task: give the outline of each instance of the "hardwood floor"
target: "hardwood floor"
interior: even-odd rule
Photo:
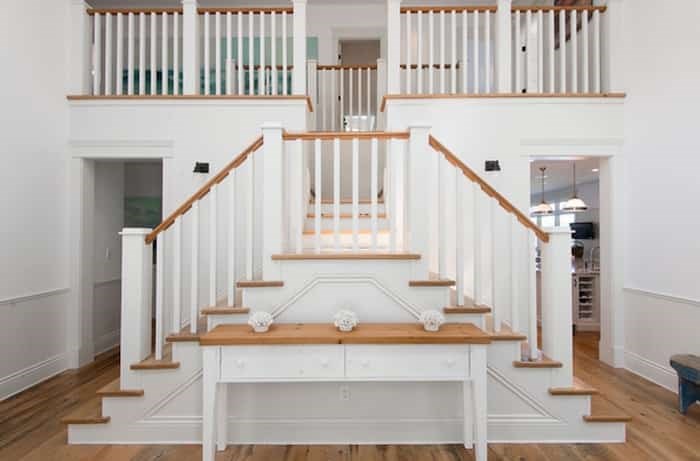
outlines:
[[[575,339],[575,372],[578,377],[599,390],[603,396],[594,396],[594,413],[621,412],[633,416],[627,431],[628,442],[624,444],[599,444],[557,445],[534,444],[522,445],[490,445],[489,461],[628,460],[640,461],[700,460],[700,405],[693,406],[686,417],[678,413],[675,395],[626,371],[613,369],[597,361],[597,336],[589,333],[579,333]],[[201,451],[198,445],[164,446],[66,446],[66,430],[58,420],[80,408],[87,410],[99,408],[100,401],[95,392],[118,377],[118,355],[113,352],[100,356],[96,362],[80,370],[67,372],[0,403],[0,461],[85,461],[90,460],[179,461],[200,459]],[[397,461],[409,460],[454,461],[473,460],[471,453],[459,446],[248,446],[232,447],[217,455],[217,461]]]

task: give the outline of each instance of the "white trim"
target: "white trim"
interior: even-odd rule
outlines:
[[[634,287],[630,287],[626,286],[624,289],[625,291],[642,295],[651,297],[657,299],[677,303],[684,304],[696,307],[700,307],[700,299],[695,299],[677,296],[660,292],[642,289]]]
[[[120,345],[120,329],[116,329],[102,335],[94,340],[94,347],[93,345],[94,354],[97,355],[108,351]]]
[[[675,372],[672,368],[658,364],[637,354],[630,351],[624,351],[625,363],[625,368],[630,371],[650,381],[677,394],[677,376]]]
[[[109,280],[99,281],[94,283],[94,287],[97,288],[103,287],[109,285],[117,283],[121,283],[121,277],[117,278],[116,278]]]
[[[20,370],[0,379],[0,402],[24,390],[50,378],[66,370],[67,368],[67,358],[65,353],[61,353]]]
[[[0,306],[5,305],[18,304],[30,301],[44,298],[48,297],[61,295],[70,292],[70,288],[60,288],[31,294],[14,297],[10,298],[0,299]]]
[[[134,159],[143,160],[168,158],[173,156],[174,141],[170,140],[118,140],[114,139],[108,140],[84,140],[70,139],[69,142],[71,157],[76,158],[93,159],[111,159],[111,158],[123,160]]]

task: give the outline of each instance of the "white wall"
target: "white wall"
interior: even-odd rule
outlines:
[[[7,0],[0,3],[0,51],[4,68],[0,76],[0,124],[3,128],[0,138],[0,153],[4,166],[0,171],[0,182],[3,192],[0,199],[1,224],[0,267],[0,399],[65,368],[66,358],[65,315],[69,282],[67,266],[68,244],[66,139],[68,126],[65,81],[67,72],[66,55],[68,2],[51,0]]]
[[[675,390],[675,377],[668,365],[668,358],[675,353],[700,353],[700,337],[696,331],[700,321],[700,270],[698,266],[700,247],[696,231],[700,226],[700,216],[697,212],[700,187],[696,172],[700,170],[700,142],[697,137],[697,106],[700,99],[700,61],[694,58],[697,54],[696,20],[700,15],[700,3],[694,0],[678,0],[662,7],[650,0],[627,0],[624,5],[624,24],[625,88],[628,93],[625,118],[626,197],[626,270],[625,355],[628,368]]]

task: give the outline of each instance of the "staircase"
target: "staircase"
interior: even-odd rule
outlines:
[[[449,322],[471,323],[488,332],[492,341],[488,348],[488,435],[491,442],[617,442],[625,440],[625,416],[591,413],[591,398],[597,391],[573,377],[571,339],[571,302],[568,234],[558,229],[541,230],[423,127],[413,127],[407,132],[335,133],[286,133],[280,126],[264,126],[263,134],[154,230],[124,230],[121,379],[100,390],[102,409],[84,409],[67,419],[70,443],[198,443],[201,439],[201,334],[221,324],[245,323],[251,310],[271,312],[277,323],[328,323],[339,309],[355,310],[361,323],[416,322],[423,310],[441,309]],[[229,437],[234,444],[345,443],[454,443],[462,440],[461,389],[452,383],[329,383],[238,385],[229,397]],[[340,143],[351,143],[351,198],[340,197]],[[538,327],[535,297],[534,239],[542,242],[542,325]],[[155,349],[151,351],[151,296],[155,292]],[[151,276],[151,242],[158,241],[155,284]],[[332,194],[310,186],[323,183],[324,174],[332,175]],[[378,171],[379,142],[384,143],[385,172]],[[367,172],[358,168],[361,151],[369,157]],[[360,198],[360,180],[369,182],[369,195]],[[323,170],[322,155],[332,156],[332,169]],[[309,158],[314,158],[312,182]],[[332,147],[325,155],[323,142]]]

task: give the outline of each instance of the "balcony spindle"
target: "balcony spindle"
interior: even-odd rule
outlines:
[[[209,248],[210,252],[209,257],[209,306],[216,306],[217,302],[216,296],[217,294],[217,214],[217,200],[218,186],[212,186],[209,193],[210,201],[210,206],[209,215],[210,219],[209,226]]]
[[[344,107],[345,103],[344,102],[345,98],[344,87],[344,71],[342,68],[338,70],[339,78],[339,92],[340,98],[339,105],[340,103],[339,123],[339,127],[340,131],[345,131],[344,120]]]
[[[359,138],[353,138],[352,141],[352,246],[353,252],[357,252],[359,249]]]
[[[456,21],[456,11],[452,9],[451,14],[451,57],[450,80],[450,93],[454,94],[457,92],[456,88],[457,78],[457,43],[456,36],[457,32]]]
[[[334,247],[336,251],[340,251],[340,180],[341,182],[340,170],[341,166],[340,161],[340,139],[336,138],[333,141],[333,218],[334,240]]]
[[[559,14],[559,48],[560,80],[559,93],[567,93],[567,83],[566,72],[567,68],[566,49],[566,10],[561,10]]]
[[[245,94],[244,74],[243,72],[244,68],[243,63],[243,13],[240,11],[237,12],[237,54],[236,63],[237,85],[237,94],[241,95]]]
[[[491,296],[493,327],[494,332],[501,332],[503,312],[499,302],[497,304],[497,267],[498,265],[496,237],[496,215],[499,205],[497,200],[491,198],[489,201],[489,230],[491,235],[490,240],[490,260]]]
[[[222,39],[221,34],[221,29],[220,12],[216,12],[214,16],[215,42],[215,54],[214,58],[215,64],[215,95],[222,95],[221,80],[221,43]]]
[[[417,13],[417,53],[416,58],[417,80],[417,88],[416,93],[421,94],[423,93],[423,73],[422,69],[423,59],[423,24],[422,11],[419,10]]]
[[[491,23],[491,14],[490,10],[486,10],[484,14],[485,14],[484,22],[485,22],[484,26],[485,58],[484,56],[485,64],[484,62],[485,72],[485,89],[486,93],[491,93]]]
[[[445,12],[442,8],[439,13],[439,49],[439,82],[440,88],[439,90],[441,94],[444,94],[446,90],[445,79],[446,70],[445,61]]]
[[[361,67],[357,69],[357,78],[358,76],[357,89],[358,89],[357,94],[358,116],[361,116],[363,113],[363,109],[362,105],[363,101],[362,92],[362,84],[363,70]]]
[[[157,16],[155,12],[152,12],[150,16],[150,90],[150,94],[153,95],[157,94],[157,68],[156,64],[157,54]]]
[[[272,10],[270,18],[270,26],[271,48],[271,60],[270,58],[271,66],[271,94],[276,95],[278,94],[277,69],[277,42],[276,19],[276,12]]]
[[[112,25],[113,22],[111,13],[107,13],[105,20],[105,74],[104,78],[105,82],[105,95],[112,95],[114,78],[112,72],[112,62],[113,56],[112,51],[113,47],[112,42],[113,38]]]
[[[372,251],[377,251],[377,246],[378,219],[377,212],[378,206],[377,202],[378,198],[378,139],[373,137],[371,141],[370,162],[370,178],[371,228],[371,247]]]
[[[234,169],[229,175],[229,193],[227,210],[229,219],[227,236],[228,240],[227,251],[228,266],[227,277],[227,306],[235,306],[236,257],[236,178],[236,172]]]
[[[173,302],[172,332],[176,333],[180,331],[182,322],[181,316],[182,302],[181,298],[182,288],[181,284],[182,276],[182,216],[175,218],[173,225],[173,263],[172,267],[173,287]]]
[[[175,12],[173,15],[173,94],[179,95],[181,94],[180,85],[180,48],[179,31],[180,27],[179,22],[179,13]]]
[[[372,69],[367,67],[366,80],[366,85],[367,89],[366,94],[366,104],[367,110],[368,122],[369,124],[369,118],[372,113],[371,103],[372,97],[371,99],[372,91],[371,79]],[[368,129],[374,129],[370,126],[368,126]]]
[[[450,168],[452,176],[454,177],[455,189],[455,245],[456,271],[456,306],[464,306],[464,211],[463,200],[464,176],[455,168]]]
[[[249,88],[246,94],[251,95],[256,94],[255,87],[255,82],[254,39],[254,15],[251,13],[247,13],[248,19],[248,59],[247,63],[248,69],[248,84]]]
[[[162,360],[163,353],[164,333],[163,335],[164,319],[164,264],[165,236],[161,232],[156,239],[156,272],[155,295],[155,360]]]
[[[348,112],[351,118],[354,114],[354,109],[353,105],[354,105],[353,78],[353,69],[349,67],[348,72]]]
[[[168,16],[165,12],[161,14],[162,27],[161,50],[161,69],[162,89],[161,93],[165,95],[169,94],[169,52],[168,45],[169,41],[168,24]]]
[[[288,95],[288,78],[287,45],[287,12],[283,10],[282,15],[282,73],[282,92],[284,95]]]
[[[571,35],[571,89],[574,94],[579,92],[578,81],[578,42],[577,19],[577,12],[575,9],[570,12]]]
[[[315,210],[314,218],[315,240],[315,249],[316,253],[320,253],[321,249],[321,237],[322,189],[322,148],[321,139],[317,138],[314,142],[314,174]]]
[[[521,10],[515,10],[515,40],[516,44],[515,51],[515,92],[520,93],[524,87],[522,78],[523,72],[523,56],[522,47],[521,24]]]
[[[582,84],[582,93],[589,93],[590,89],[589,84],[590,80],[589,75],[589,14],[587,9],[582,12],[582,41],[582,75],[583,79]]]
[[[548,12],[548,56],[549,54],[548,63],[549,69],[548,73],[549,87],[549,92],[553,94],[556,93],[555,50],[555,13],[553,9]]]
[[[203,25],[204,33],[203,31],[204,51],[203,61],[204,71],[204,95],[211,95],[211,84],[210,80],[211,68],[210,62],[211,56],[210,47],[211,43],[210,34],[210,14],[208,11],[204,13],[203,20],[204,21]]]
[[[544,91],[544,32],[543,11],[541,10],[537,12],[537,41],[538,57],[537,61],[538,65],[538,75],[538,93],[543,95]]]
[[[193,202],[191,210],[192,219],[191,240],[191,260],[190,269],[191,279],[190,302],[190,329],[191,333],[196,334],[199,309],[199,301],[198,297],[199,285],[199,199]]]
[[[462,19],[462,67],[461,71],[462,81],[462,93],[467,94],[468,92],[468,70],[467,66],[468,60],[468,11],[464,10],[461,15]]]
[[[593,93],[601,93],[601,70],[600,66],[601,58],[600,27],[600,12],[596,9],[593,13],[593,86]]]
[[[472,231],[473,237],[472,241],[473,263],[473,302],[475,307],[481,304],[481,285],[482,259],[481,224],[482,226],[479,203],[479,199],[481,190],[479,185],[475,182],[472,186]]]
[[[265,15],[262,11],[259,15],[260,19],[259,47],[260,63],[258,80],[259,88],[259,94],[267,95],[266,67],[266,55],[265,32]]]
[[[127,79],[128,77],[127,86],[127,95],[134,95],[134,61],[135,45],[134,14],[130,11],[127,15]]]
[[[405,56],[406,68],[406,81],[405,94],[412,94],[411,68],[412,56],[412,46],[413,42],[412,37],[411,12],[407,11],[405,14],[406,24]]]
[[[146,15],[142,11],[139,15],[139,75],[138,94],[142,96],[146,94],[146,45]]]
[[[93,55],[93,61],[92,65],[93,75],[92,95],[97,95],[101,94],[101,63],[102,41],[102,14],[95,14],[93,18],[93,28],[95,48]]]
[[[434,31],[434,13],[431,9],[428,13],[428,81],[428,94],[432,94],[434,90],[434,74],[433,70],[434,60],[434,50],[435,46]]]
[[[475,11],[473,15],[474,17],[474,22],[472,30],[473,38],[473,52],[474,50],[473,62],[474,70],[473,68],[474,76],[474,93],[479,94],[480,92],[480,81],[479,58],[479,12]]]
[[[123,95],[123,72],[124,68],[123,63],[124,52],[123,47],[124,40],[123,25],[123,13],[117,13],[116,18],[117,24],[116,41],[117,39],[116,50],[116,67],[115,71],[116,75],[116,95]]]

